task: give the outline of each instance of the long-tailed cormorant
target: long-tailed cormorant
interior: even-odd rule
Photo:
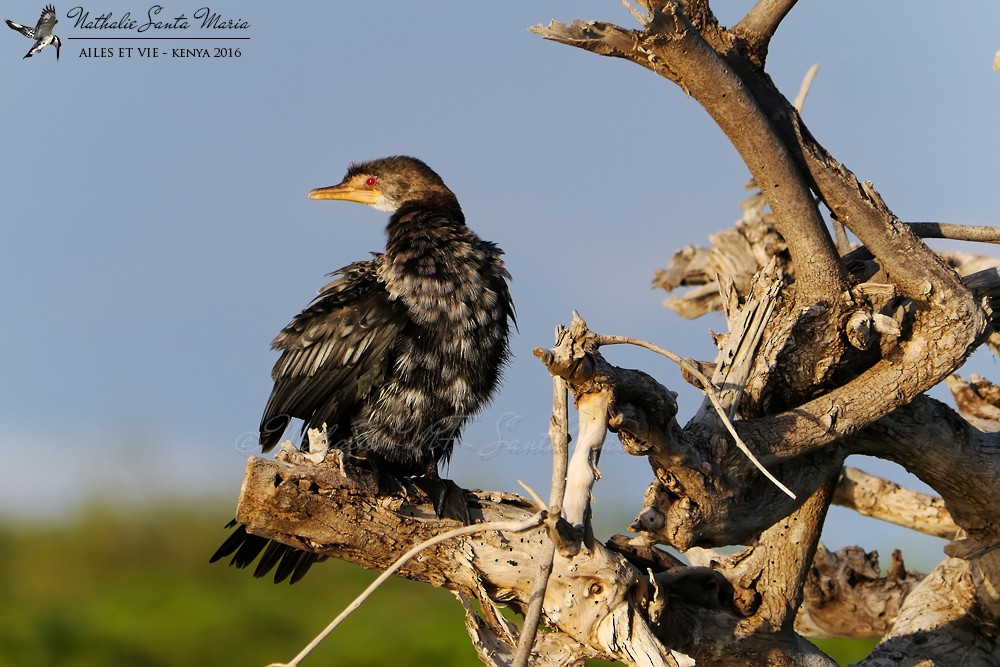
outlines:
[[[382,472],[437,481],[437,463],[447,460],[465,423],[490,401],[509,355],[507,335],[515,314],[506,281],[509,277],[497,246],[478,237],[467,225],[457,198],[433,170],[416,158],[397,156],[352,165],[340,185],[312,190],[309,199],[337,199],[362,203],[390,213],[385,251],[336,271],[336,277],[274,340],[271,347],[282,352],[272,371],[274,385],[260,424],[260,443],[265,453],[278,443],[292,418],[303,420],[302,431],[326,425],[330,445],[346,452],[363,452]],[[272,541],[254,573],[261,577],[277,564],[276,583],[291,575],[294,583],[318,557]],[[231,564],[244,568],[254,560],[268,542],[239,526],[211,560],[234,554]]]

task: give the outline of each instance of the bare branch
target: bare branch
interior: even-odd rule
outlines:
[[[785,412],[764,418],[739,422],[737,427],[742,437],[759,452],[764,463],[796,456],[824,446],[839,438],[851,435],[872,422],[894,406],[907,403],[942,380],[959,367],[978,344],[985,330],[985,319],[982,309],[969,297],[958,299],[949,306],[939,302],[937,310],[918,319],[912,341],[901,345],[877,363],[863,375],[816,399]],[[909,372],[915,365],[923,370],[919,375]],[[935,291],[930,283],[926,283],[927,296]]]
[[[557,517],[562,515],[562,507],[566,489],[566,475],[568,464],[568,446],[569,442],[568,423],[568,407],[567,390],[565,382],[561,377],[553,377],[553,412],[549,429],[549,436],[553,449],[553,466],[549,509],[550,515]]]
[[[796,513],[764,532],[759,544],[714,563],[715,570],[695,567],[672,569],[657,578],[672,592],[668,607],[672,622],[662,624],[657,631],[662,641],[694,657],[699,663],[729,666],[756,664],[804,665],[834,665],[835,663],[795,634],[791,626],[801,594],[801,588],[812,563],[812,556],[828,503],[833,480],[828,478],[826,487],[812,495]]]
[[[625,336],[602,335],[597,337],[597,345],[622,344],[629,344],[639,346],[650,350],[668,358],[675,362],[698,381],[704,393],[715,409],[720,421],[732,436],[735,444],[754,466],[772,483],[788,496],[794,500],[797,496],[764,467],[739,436],[733,425],[725,407],[721,402],[711,381],[703,375],[697,367],[662,347],[645,341]]]
[[[802,595],[802,588],[812,563],[835,484],[834,475],[829,475],[824,484],[815,490],[799,509],[783,520],[776,523],[762,533],[757,545],[727,559],[722,569],[730,581],[755,595],[744,594],[744,608],[750,614],[740,623],[744,629],[755,632],[760,631],[774,632],[791,629]],[[772,564],[781,561],[782,567],[775,571]]]
[[[745,40],[749,58],[758,66],[762,67],[766,58],[769,43],[783,19],[794,6],[798,0],[759,0],[737,25],[733,27],[732,32]]]
[[[871,250],[900,290],[925,308],[914,324],[912,338],[890,351],[864,374],[821,397],[781,414],[739,424],[744,439],[779,457],[798,454],[857,431],[895,406],[907,403],[954,372],[982,340],[987,326],[986,317],[977,300],[945,262],[922,244],[886,207],[870,184],[859,185],[852,174],[833,162],[818,145],[800,134],[809,164],[825,196],[832,204],[834,211]],[[909,372],[913,367],[921,368],[920,374]],[[768,443],[782,443],[775,447]]]
[[[598,542],[570,557],[556,553],[551,584],[545,595],[544,615],[551,630],[536,640],[532,663],[544,667],[567,667],[578,664],[568,656],[616,658],[630,665],[691,665],[683,655],[666,651],[651,633],[639,610],[649,610],[657,636],[691,643],[690,652],[712,657],[712,664],[736,666],[763,660],[767,655],[785,654],[787,665],[815,666],[834,664],[787,628],[750,634],[751,617],[769,628],[787,612],[776,612],[781,590],[796,585],[796,568],[769,594],[764,588],[771,574],[751,576],[752,569],[767,566],[790,551],[806,557],[823,501],[818,494],[798,513],[768,532],[749,556],[732,559],[730,576],[740,585],[738,596],[720,573],[704,568],[686,568],[670,562],[670,571],[657,573],[650,592],[646,578]],[[238,514],[257,534],[277,538],[375,568],[426,535],[434,535],[442,526],[430,510],[411,504],[417,500],[374,496],[363,479],[359,485],[333,468],[315,465],[298,466],[251,458]],[[510,535],[476,534],[427,550],[419,563],[402,567],[401,574],[414,579],[435,582],[459,594],[479,653],[489,655],[488,665],[509,664],[515,627],[498,615],[494,599],[520,609],[529,594],[533,558],[549,541],[542,528],[533,528],[513,539]],[[475,493],[484,519],[500,518],[516,527],[535,520],[525,502],[513,496],[492,492]],[[470,605],[472,599],[479,599],[486,620],[476,620]],[[659,614],[666,597],[668,613]],[[365,473],[350,468],[350,475]]]
[[[643,372],[613,367],[597,350],[601,337],[588,330],[585,322],[577,316],[556,348],[534,350],[553,375],[564,377],[577,400],[588,394],[611,390],[609,427],[618,434],[627,453],[649,457],[657,476],[644,498],[646,507],[639,515],[633,529],[647,534],[654,539],[683,549],[700,544],[740,544],[793,510],[830,475],[840,471],[841,454],[835,450],[817,454],[809,465],[791,464],[773,471],[800,499],[795,501],[770,484],[761,487],[762,475],[740,450],[730,444],[721,421],[715,420],[703,427],[680,430],[675,420],[676,396]]]
[[[549,507],[548,512],[553,521],[557,521],[562,514],[563,499],[565,494],[568,460],[568,411],[567,392],[564,379],[553,376],[553,408],[549,431],[549,436],[553,451],[553,465]],[[540,555],[538,569],[531,591],[528,608],[511,665],[515,667],[526,667],[530,658],[542,612],[548,579],[552,572],[557,535],[555,522],[550,524],[549,531],[551,541]]]
[[[834,504],[855,510],[860,514],[878,519],[930,535],[951,540],[958,538],[960,529],[953,521],[942,499],[908,489],[882,478],[870,475],[853,467],[844,467],[833,498]]]
[[[499,610],[483,591],[477,599],[483,611],[489,610],[489,621],[484,620],[473,607],[472,600],[464,594],[455,593],[466,614],[466,627],[480,660],[488,667],[510,667],[512,658],[512,637],[516,636],[517,627],[501,615]],[[537,637],[531,655],[533,667],[583,667],[587,658],[597,658],[600,654],[560,633],[548,632]]]
[[[946,380],[946,385],[951,392],[959,412],[965,419],[978,428],[987,432],[993,432],[1000,431],[1000,389],[990,381],[974,376],[967,382],[957,375],[951,375]]]
[[[693,424],[681,431],[672,417],[677,408],[667,391],[644,373],[612,367],[596,350],[601,337],[588,331],[584,321],[577,319],[556,350],[535,350],[553,373],[566,378],[574,396],[609,388],[612,394],[610,427],[617,431],[628,453],[649,456],[658,477],[644,496],[645,507],[633,528],[654,540],[684,549],[697,545],[718,545],[743,543],[799,506],[759,482],[758,474],[737,451],[728,449],[721,430]],[[994,488],[1000,475],[1000,435],[981,433],[938,402],[920,398],[823,454],[796,457],[774,470],[801,496],[811,494],[829,474],[837,474],[847,453],[864,453],[896,461],[941,492],[957,524],[970,532],[968,538],[949,546],[950,553],[971,556],[998,545],[998,529],[991,517],[1000,512]]]
[[[851,250],[851,244],[847,234],[845,225],[837,219],[833,219],[831,224],[834,230],[835,238],[835,243],[839,253],[843,256],[848,254]]]
[[[915,234],[921,238],[948,239],[964,241],[991,243],[1000,243],[1000,227],[992,226],[961,225],[948,223],[926,222],[911,222],[906,224]]]
[[[847,444],[851,452],[875,456],[897,462],[941,494],[954,522],[967,532],[967,536],[951,543],[944,549],[951,557],[976,558],[1000,546],[1000,527],[996,519],[1000,514],[1000,497],[996,492],[1000,478],[1000,433],[984,432],[974,427],[943,403],[922,395],[908,405],[898,409],[852,437]]]
[[[787,273],[792,264],[788,261],[784,239],[774,229],[763,209],[764,200],[759,191],[741,203],[744,213],[743,218],[732,227],[709,235],[710,247],[687,246],[673,255],[667,268],[655,272],[653,284],[669,292],[680,286],[698,286],[679,297],[670,297],[663,304],[683,317],[692,318],[723,308],[722,294],[725,290],[727,299],[741,298],[749,293],[754,275],[770,263],[776,263],[772,273],[778,270]],[[732,291],[716,282],[720,274],[733,285]]]
[[[644,15],[634,7],[631,4],[628,0],[620,0],[624,6],[630,13],[637,22],[641,25],[648,23],[651,18],[648,14]]]
[[[294,465],[252,457],[248,465],[236,518],[253,534],[383,571],[412,545],[433,537],[455,522],[436,520],[429,504],[413,504],[417,491],[407,498],[372,496],[367,480],[355,481],[354,475],[371,476],[370,472],[349,467],[349,477],[335,467]],[[658,643],[639,611],[646,603],[646,587],[641,574],[622,557],[597,543],[567,556],[557,551],[542,610],[550,627],[586,646],[589,653],[643,667],[677,666],[677,660]],[[539,527],[513,535],[491,532],[465,536],[458,544],[436,545],[425,550],[419,562],[410,561],[399,568],[399,575],[430,583],[472,596],[489,589],[491,597],[522,609],[529,597],[536,568],[534,557],[550,541],[544,528]],[[494,492],[476,492],[477,518],[519,525],[533,516],[529,505],[516,496]]]
[[[626,58],[676,82],[706,109],[740,153],[771,206],[778,228],[788,244],[792,257],[800,262],[798,278],[809,289],[801,289],[800,298],[809,303],[843,293],[847,287],[846,274],[807,184],[782,140],[776,134],[772,124],[739,76],[688,21],[677,2],[665,2],[661,13],[656,16],[645,32],[627,31],[609,24],[575,22],[568,26],[553,21],[548,27],[535,26],[531,31],[545,38],[605,55]]]

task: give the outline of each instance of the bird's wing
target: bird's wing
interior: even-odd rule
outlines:
[[[501,297],[501,303],[506,317],[517,330],[516,312],[512,297],[509,292],[508,283],[511,279],[511,275],[507,269],[502,259],[503,251],[494,243],[485,240],[483,244],[493,252],[495,259],[491,268],[493,287]]]
[[[40,38],[51,34],[54,27],[57,22],[57,17],[55,9],[53,5],[48,5],[44,7],[34,31],[34,37]]]
[[[30,38],[34,39],[34,30],[33,28],[16,23],[6,18],[5,22],[9,28],[17,31],[23,35]]]
[[[23,58],[31,57],[42,51],[48,43],[39,39],[32,47]]]
[[[323,288],[318,297],[277,336],[272,347],[283,351],[272,372],[274,387],[261,420],[260,439],[265,453],[278,442],[291,418],[304,419],[305,428],[319,427],[325,422],[329,428],[346,428],[358,405],[390,373],[396,337],[405,320],[402,305],[389,299],[389,295],[376,275],[377,259],[353,264],[337,272],[340,277]],[[345,434],[330,433],[331,446]]]

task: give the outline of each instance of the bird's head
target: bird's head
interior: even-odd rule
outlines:
[[[423,162],[415,158],[404,156],[394,156],[351,165],[341,183],[337,185],[311,190],[309,199],[328,199],[352,201],[369,205],[379,210],[394,213],[407,203],[435,203],[439,205],[458,208],[457,199],[440,177]]]

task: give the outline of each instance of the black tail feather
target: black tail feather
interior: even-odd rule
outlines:
[[[243,531],[245,535],[244,540],[242,544],[233,556],[230,564],[241,569],[250,565],[264,549],[267,545],[269,540],[246,532],[245,527],[242,526],[238,529]]]
[[[294,584],[303,578],[311,567],[313,563],[317,562],[322,559],[318,554],[307,552],[303,552],[289,580],[289,585]]]
[[[247,534],[244,526],[239,525],[237,529],[230,534],[229,536],[210,558],[209,562],[213,563],[221,559],[234,553],[244,542]],[[224,527],[228,529],[238,525],[234,518]]]
[[[254,572],[254,578],[261,578],[267,575],[276,565],[289,547],[279,542],[271,541],[268,545],[257,566]]]
[[[280,583],[286,579],[297,569],[300,558],[304,552],[299,551],[291,548],[286,548],[275,570],[274,579],[274,583]]]
[[[226,527],[235,529],[211,557],[208,562],[212,563],[231,555],[230,565],[241,569],[250,566],[260,555],[260,560],[254,571],[254,576],[259,578],[267,575],[271,570],[275,568],[274,583],[280,583],[287,579],[291,585],[300,580],[307,572],[313,563],[326,559],[325,556],[305,551],[249,533],[244,525],[240,524],[234,519],[228,523]]]

